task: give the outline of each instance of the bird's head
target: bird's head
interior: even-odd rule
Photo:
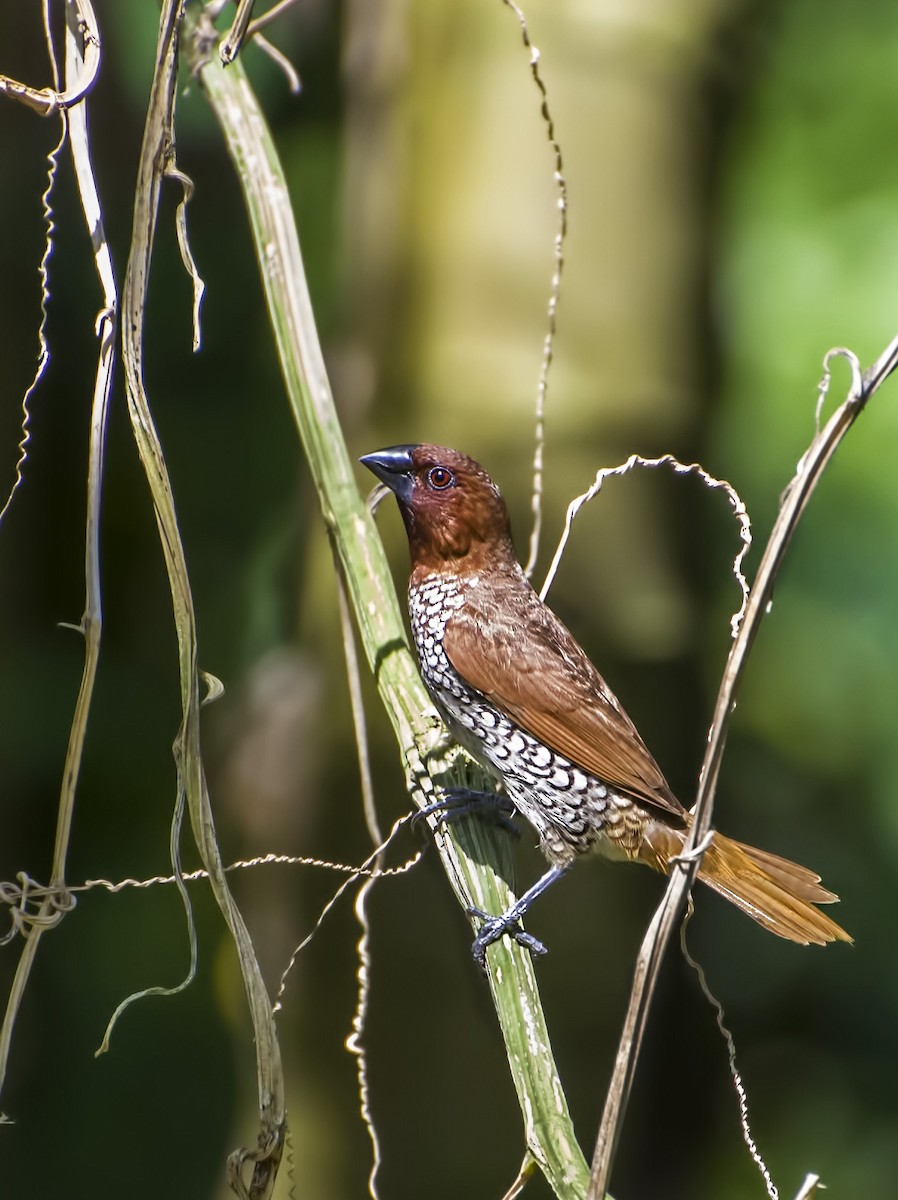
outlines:
[[[360,461],[396,495],[408,535],[413,567],[436,571],[477,570],[487,565],[492,569],[516,561],[512,544],[508,511],[499,491],[483,468],[474,460],[450,448],[428,444],[394,446],[362,457]]]

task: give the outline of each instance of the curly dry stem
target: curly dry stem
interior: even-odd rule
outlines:
[[[524,46],[529,53],[532,79],[540,94],[540,111],[553,159],[553,176],[557,197],[557,224],[553,242],[553,268],[546,314],[546,330],[543,345],[534,415],[534,449],[532,466],[531,529],[525,573],[528,578],[532,576],[537,562],[542,525],[543,473],[545,438],[545,414],[549,375],[553,360],[556,331],[556,315],[561,292],[561,281],[564,264],[564,247],[568,230],[568,194],[561,146],[556,135],[554,122],[549,103],[549,94],[540,70],[540,51],[532,42],[526,16],[515,0],[503,0],[504,5],[513,12],[518,21]]]
[[[67,0],[66,9],[67,26],[71,28],[73,15],[82,50],[78,59],[76,72],[66,77],[66,88],[61,91],[58,87],[36,88],[0,73],[0,94],[21,103],[43,117],[52,116],[58,112],[70,109],[86,98],[93,88],[99,76],[101,57],[101,45],[98,26],[90,0]]]
[[[86,642],[81,684],[73,715],[60,791],[50,885],[36,911],[28,907],[24,882],[21,891],[21,907],[14,910],[10,938],[20,931],[26,940],[18,962],[0,1032],[0,1091],[4,1082],[15,1022],[37,951],[40,936],[74,906],[74,899],[66,885],[66,865],[77,783],[99,655],[102,614],[99,565],[100,495],[108,406],[115,352],[117,295],[110,251],[105,235],[100,201],[92,168],[85,103],[72,102],[71,112],[64,114],[61,140],[51,155],[52,169],[43,202],[48,225],[46,249],[41,264],[42,289],[40,330],[41,356],[38,372],[22,403],[25,414],[16,483],[0,515],[1,520],[19,483],[28,441],[28,398],[40,378],[49,354],[44,335],[48,293],[47,264],[52,244],[52,221],[48,198],[55,174],[56,157],[69,131],[76,178],[87,228],[94,246],[95,265],[103,293],[103,304],[96,323],[99,349],[92,403],[89,441],[85,549],[85,608],[78,628]],[[82,86],[93,49],[99,45],[94,26],[85,26],[80,14],[91,9],[86,3],[70,0],[66,7],[65,78],[70,95],[86,96],[90,87]],[[54,45],[47,28],[47,40],[54,80],[58,84],[58,70]]]

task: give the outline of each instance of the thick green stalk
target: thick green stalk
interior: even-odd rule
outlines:
[[[379,537],[360,494],[332,399],[305,278],[297,231],[284,175],[268,126],[239,60],[224,71],[214,50],[214,31],[200,23],[191,47],[185,47],[223,132],[243,190],[280,362],[291,407],[319,494],[322,511],[359,626],[363,647],[397,738],[413,794],[419,802],[447,780],[458,754],[439,750],[443,734],[410,653],[395,591]],[[505,939],[489,951],[489,981],[524,1119],[526,1146],[560,1198],[581,1198],[585,1191],[589,1172],[575,1137],[551,1050],[530,956]],[[461,904],[501,912],[512,898],[504,879],[511,867],[501,836],[477,822],[465,822],[459,831],[437,836],[438,848],[446,873]],[[466,961],[458,969],[474,969]]]

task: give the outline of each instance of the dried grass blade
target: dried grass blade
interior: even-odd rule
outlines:
[[[693,825],[685,848],[683,869],[674,872],[645,935],[637,961],[631,993],[593,1158],[587,1200],[598,1200],[607,1186],[660,964],[691,887],[700,858],[695,853],[710,829],[715,793],[735,691],[767,607],[784,554],[802,514],[826,466],[865,405],[898,364],[898,339],[892,342],[865,376],[856,370],[849,394],[805,452],[787,489],[752,587],[744,618],[733,641],[721,681],[700,776]]]
[[[138,170],[132,240],[123,293],[123,352],[129,413],[138,450],[150,487],[170,584],[179,651],[181,685],[182,725],[175,743],[179,789],[174,821],[175,832],[186,801],[194,836],[216,898],[235,941],[255,1034],[260,1123],[256,1148],[236,1150],[229,1160],[230,1183],[240,1196],[271,1196],[283,1147],[285,1124],[285,1097],[279,1045],[268,996],[246,927],[228,887],[216,839],[200,750],[199,721],[201,691],[193,601],[167,469],[152,418],[142,378],[144,311],[162,176],[174,163],[173,121],[179,32],[184,14],[184,0],[165,0],[160,21],[156,62]],[[243,1181],[244,1164],[252,1163],[252,1176],[248,1185]]]

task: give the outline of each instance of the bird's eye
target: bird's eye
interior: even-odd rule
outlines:
[[[437,466],[430,469],[427,477],[429,486],[437,490],[442,490],[450,486],[455,482],[453,473],[448,468],[441,466]]]

